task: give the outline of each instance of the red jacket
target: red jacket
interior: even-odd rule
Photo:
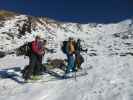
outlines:
[[[32,49],[33,53],[37,54],[38,55],[44,55],[40,53],[44,52],[43,51],[43,47],[41,42],[33,41],[32,44]]]

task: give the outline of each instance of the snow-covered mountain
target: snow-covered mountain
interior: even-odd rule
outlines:
[[[85,44],[89,46],[90,49],[96,47],[94,48],[99,48],[99,50],[104,49],[104,50],[101,51],[109,51],[105,48],[108,47],[110,47],[107,49],[112,49],[117,48],[116,46],[125,45],[125,46],[123,46],[126,50],[126,46],[127,44],[131,44],[129,43],[124,43],[120,41],[120,39],[125,42],[127,41],[124,39],[130,39],[130,42],[132,42],[133,34],[132,29],[133,31],[133,22],[131,19],[123,21],[118,23],[102,24],[90,23],[86,24],[72,23],[56,21],[48,18],[42,17],[34,17],[25,15],[17,14],[10,12],[5,11],[1,11],[0,16],[1,14],[0,27],[0,51],[6,51],[14,49],[25,43],[26,41],[30,41],[34,39],[35,34],[41,34],[43,35],[45,39],[47,39],[49,44],[48,46],[52,48],[55,48],[60,46],[60,42],[66,39],[71,36],[72,37],[76,38],[80,38],[85,41]],[[106,47],[100,49],[99,47],[99,46]],[[115,47],[113,48],[112,47],[112,46]]]
[[[68,37],[74,37],[75,39],[80,38],[82,42],[83,47],[88,49],[88,53],[82,53],[83,57],[84,57],[85,61],[82,66],[84,71],[85,69],[88,73],[88,75],[83,77],[78,78],[77,81],[73,80],[65,80],[45,83],[21,84],[18,80],[16,83],[16,78],[5,78],[4,76],[13,72],[9,69],[12,69],[17,67],[22,68],[28,63],[28,59],[24,59],[23,57],[18,57],[10,55],[5,56],[5,57],[0,59],[0,100],[60,100],[133,100],[133,66],[132,68],[133,62],[133,19],[129,19],[122,21],[118,23],[102,24],[92,23],[84,24],[65,22],[55,21],[55,20],[43,17],[33,17],[31,16],[18,14],[10,12],[2,11],[0,14],[0,51],[6,52],[11,51],[17,48],[25,43],[25,42],[33,40],[36,34],[42,34],[45,39],[48,40],[48,47],[56,49],[56,53],[52,54],[49,53],[45,55],[44,60],[48,58],[53,59],[59,58],[60,59],[64,59],[65,55],[61,52],[60,47],[62,41],[68,39]],[[22,79],[18,74],[17,78]]]

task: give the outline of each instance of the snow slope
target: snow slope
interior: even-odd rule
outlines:
[[[88,76],[79,77],[76,82],[74,79],[67,80],[63,80],[44,82],[27,83],[25,84],[22,83],[23,80],[19,71],[19,67],[22,70],[24,66],[28,64],[28,58],[24,59],[23,56],[18,57],[15,55],[8,55],[0,59],[0,100],[133,100],[133,66],[132,68],[133,62],[133,31],[132,33],[133,28],[133,24],[131,19],[127,20],[117,23],[103,24],[89,23],[87,24],[69,23],[58,22],[47,18],[32,18],[31,25],[31,33],[25,32],[26,33],[19,38],[19,33],[18,29],[28,20],[28,16],[24,15],[18,15],[11,17],[6,20],[0,21],[0,23],[4,23],[2,27],[0,27],[0,50],[5,51],[11,50],[16,48],[23,44],[26,41],[31,41],[35,35],[32,33],[43,34],[48,41],[48,48],[55,48],[57,52],[53,54],[47,53],[44,58],[44,63],[48,58],[53,59],[57,58],[64,59],[65,55],[61,52],[60,48],[61,42],[71,36],[76,39],[81,37],[83,47],[88,49],[88,53],[82,53],[85,59],[85,63],[82,65],[83,69],[88,72]],[[14,73],[15,70],[15,74],[12,79],[10,76],[10,74]],[[13,39],[8,33],[12,34]],[[17,24],[20,24],[19,27],[17,27]]]

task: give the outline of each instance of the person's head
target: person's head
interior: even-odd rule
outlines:
[[[79,40],[78,38],[77,42],[81,42],[80,38]]]
[[[42,35],[37,35],[35,38],[36,41],[39,42],[43,42],[44,39],[40,36]]]
[[[40,36],[36,36],[35,38],[35,42],[36,40],[37,42],[41,40]]]
[[[69,37],[68,41],[71,42],[73,42],[75,40],[71,37]]]

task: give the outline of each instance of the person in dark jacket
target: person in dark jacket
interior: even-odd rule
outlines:
[[[37,35],[34,41],[32,41],[31,51],[31,55],[29,59],[29,65],[25,72],[24,76],[23,76],[25,80],[26,80],[30,79],[33,74],[33,76],[36,75],[40,75],[42,67],[42,59],[44,55],[45,51],[44,48],[44,44],[47,44],[42,42],[45,42],[43,41],[42,41],[40,37],[38,36]]]
[[[81,40],[79,38],[76,43],[76,50],[75,54],[76,56],[75,65],[77,69],[77,70],[81,70],[82,69],[81,65],[84,61],[84,59],[80,53],[82,51],[83,51],[81,44]]]

